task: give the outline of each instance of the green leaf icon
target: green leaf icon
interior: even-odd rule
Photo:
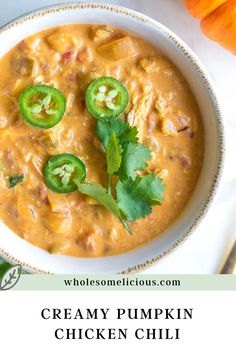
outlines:
[[[12,267],[5,272],[0,280],[0,290],[8,290],[14,287],[17,283],[20,277],[22,269],[21,265],[16,265]]]

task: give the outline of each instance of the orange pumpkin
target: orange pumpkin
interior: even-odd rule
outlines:
[[[211,39],[217,42],[224,47],[229,50],[236,55],[236,0],[184,0],[185,3],[190,13],[195,17],[201,20],[201,27],[204,33]]]
[[[192,16],[198,18],[196,19],[201,19],[203,18],[212,12],[218,7],[223,4],[227,0],[184,0],[185,2],[185,4]]]
[[[214,11],[202,20],[201,27],[204,33],[212,40],[216,41],[224,47],[229,50],[236,55],[236,0],[228,0]]]

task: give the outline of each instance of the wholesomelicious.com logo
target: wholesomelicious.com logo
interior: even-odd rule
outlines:
[[[1,278],[0,281],[0,290],[8,290],[12,288],[17,284],[19,280],[21,275],[22,269],[21,265],[18,264],[13,266],[7,270],[5,272]]]

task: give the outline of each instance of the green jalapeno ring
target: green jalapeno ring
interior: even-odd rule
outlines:
[[[45,85],[35,85],[26,88],[20,96],[19,101],[19,106],[20,112],[25,122],[36,128],[41,128],[48,129],[53,127],[60,122],[65,112],[66,108],[66,100],[64,96],[58,89]]]
[[[60,193],[69,193],[77,190],[77,186],[74,181],[74,180],[78,179],[79,182],[84,182],[86,175],[86,168],[83,162],[79,158],[72,154],[65,153],[52,156],[47,162],[44,169],[44,178],[46,183],[49,188],[55,192]]]
[[[123,113],[127,106],[129,101],[129,95],[127,90],[125,86],[119,81],[111,77],[101,77],[92,81],[87,89],[85,98],[87,107],[89,111],[95,118],[100,119],[109,119],[118,117],[122,113]]]

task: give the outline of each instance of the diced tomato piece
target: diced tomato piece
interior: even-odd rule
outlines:
[[[20,51],[22,51],[26,49],[26,44],[24,40],[19,43],[19,47],[18,47]]]
[[[186,170],[190,168],[191,166],[191,158],[189,156],[183,155],[184,156],[180,156],[180,160],[182,167]]]
[[[49,204],[49,202],[47,190],[45,186],[41,185],[38,189],[38,193],[40,201],[44,204]]]
[[[82,108],[83,109],[85,110],[86,106],[86,102],[84,96],[80,101]]]
[[[68,79],[71,81],[76,81],[77,73],[75,72],[71,72],[70,74],[69,72]]]
[[[48,63],[44,63],[41,65],[42,69],[44,69],[48,68],[49,64]]]
[[[61,57],[61,61],[64,65],[65,64],[70,61],[72,61],[73,57],[73,53],[74,54],[72,51],[68,51],[68,52],[63,53]]]
[[[7,166],[11,168],[14,164],[14,160],[12,152],[8,150],[4,151],[4,158],[6,162]]]

